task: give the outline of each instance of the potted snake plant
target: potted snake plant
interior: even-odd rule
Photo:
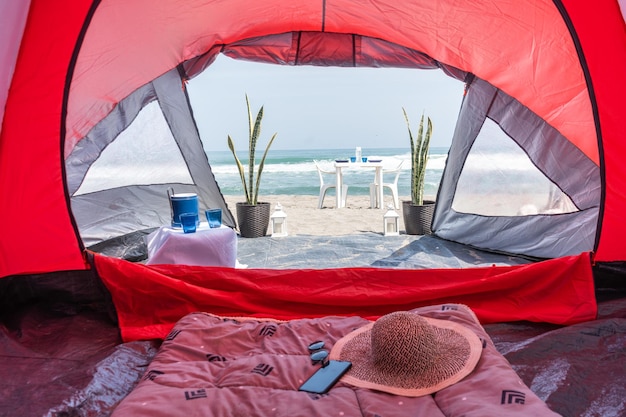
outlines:
[[[275,132],[267,144],[264,154],[255,173],[256,164],[255,157],[257,143],[261,133],[261,124],[264,112],[263,106],[261,106],[253,123],[253,116],[250,107],[250,103],[246,93],[246,103],[248,112],[249,138],[248,161],[248,169],[246,174],[244,166],[237,156],[232,138],[228,134],[228,146],[234,157],[240,176],[246,201],[236,203],[236,211],[239,230],[242,237],[248,237],[252,238],[265,236],[269,225],[270,213],[270,202],[258,202],[261,175],[268,152],[277,134]]]
[[[426,166],[428,160],[430,141],[432,134],[432,122],[430,118],[426,117],[422,114],[417,134],[415,138],[412,132],[408,116],[405,109],[403,108],[404,117],[407,125],[409,135],[411,151],[411,200],[407,201],[403,201],[403,217],[406,233],[416,235],[431,234],[431,225],[435,206],[435,202],[430,200],[424,200],[424,193]]]

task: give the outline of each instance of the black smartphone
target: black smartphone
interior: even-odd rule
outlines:
[[[306,381],[302,385],[299,389],[299,391],[304,391],[314,393],[323,394],[329,391],[334,385],[351,367],[351,362],[331,360],[326,366],[320,368]]]

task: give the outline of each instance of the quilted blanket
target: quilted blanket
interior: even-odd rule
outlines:
[[[484,343],[481,358],[473,372],[461,381],[430,395],[414,398],[398,396],[352,386],[340,380],[327,394],[315,394],[297,390],[320,367],[311,363],[307,345],[321,339],[329,350],[338,339],[369,322],[361,317],[334,317],[280,321],[240,318],[225,318],[203,313],[190,313],[179,321],[164,341],[140,382],[115,410],[112,416],[290,416],[416,416],[472,416],[557,416],[521,380],[506,360],[495,348],[491,340],[469,308],[456,303],[418,308],[411,311],[424,316],[458,322],[474,331]]]

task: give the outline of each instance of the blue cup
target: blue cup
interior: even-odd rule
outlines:
[[[180,216],[184,213],[196,213],[196,221],[198,221],[198,198],[197,194],[193,193],[181,193],[177,194],[170,195],[170,202],[172,210],[172,227],[181,227],[181,221]]]
[[[180,218],[182,226],[184,233],[192,233],[196,232],[197,223],[197,219],[198,217],[196,213],[182,213],[181,215],[180,213]]]
[[[363,163],[367,162],[368,158],[366,157],[362,157],[362,161]]]
[[[215,209],[207,209],[205,212],[206,217],[210,228],[217,228],[221,227],[222,221],[222,210],[219,208]]]
[[[356,161],[356,157],[354,156],[352,157],[350,157],[350,161],[353,163],[357,162]]]

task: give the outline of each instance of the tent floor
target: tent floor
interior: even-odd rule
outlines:
[[[431,236],[402,235],[398,236],[386,236],[376,233],[366,232],[352,235],[328,236],[297,235],[278,238],[267,236],[259,238],[238,238],[237,256],[239,263],[251,268],[292,269],[310,269],[360,267],[402,268],[409,269],[448,268],[460,268],[496,265],[516,265],[531,262],[525,258],[487,252]],[[156,229],[149,229],[106,241],[88,249],[105,255],[135,261],[144,261],[148,257],[145,236]]]
[[[238,262],[251,268],[294,269],[310,269],[357,267],[371,267],[412,269],[461,268],[497,265],[516,265],[530,262],[523,258],[486,252],[431,236],[402,235],[398,236],[385,236],[375,233],[360,233],[360,234],[336,236],[315,236],[301,235],[278,238],[267,237],[251,239],[238,238]]]

